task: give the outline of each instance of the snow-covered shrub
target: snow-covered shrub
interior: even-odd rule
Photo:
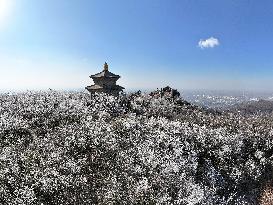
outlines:
[[[234,114],[213,112],[192,105],[182,100],[172,100],[168,98],[158,98],[143,94],[125,96],[118,98],[102,94],[97,94],[91,97],[88,93],[82,92],[30,92],[18,94],[4,94],[0,96],[0,202],[6,204],[190,204],[255,204],[260,197],[262,189],[266,183],[272,180],[272,165],[273,144],[272,131],[273,117],[269,115],[263,116],[242,116]]]

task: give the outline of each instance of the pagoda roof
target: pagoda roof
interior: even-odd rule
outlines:
[[[103,89],[103,87],[99,85],[95,84],[95,85],[88,86],[86,87],[87,89],[96,90]]]
[[[119,85],[114,85],[113,88],[117,90],[120,90],[125,89],[125,88]]]
[[[110,88],[105,87],[95,84],[96,85],[87,86],[86,89],[91,90],[99,90],[103,89],[118,90],[122,90],[126,88],[123,87],[118,85],[114,85]]]
[[[95,78],[106,77],[109,78],[120,78],[120,76],[110,72],[107,70],[103,70],[103,71],[94,75],[89,76],[92,78]]]

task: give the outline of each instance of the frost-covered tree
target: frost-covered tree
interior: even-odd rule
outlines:
[[[264,198],[263,189],[268,190],[272,181],[273,126],[273,118],[271,114],[244,116],[232,113],[221,113],[194,106],[181,99],[174,100],[167,97],[153,96],[139,93],[123,96],[119,98],[102,94],[97,94],[91,97],[86,92],[30,92],[18,94],[1,94],[0,100],[0,204],[190,204],[254,204],[258,203],[260,196]]]

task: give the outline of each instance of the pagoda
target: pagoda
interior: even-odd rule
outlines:
[[[105,62],[103,71],[94,75],[91,75],[90,78],[92,78],[94,82],[94,85],[88,86],[86,88],[90,93],[101,92],[110,94],[118,96],[117,95],[124,89],[122,86],[116,85],[116,81],[121,77],[108,71],[108,64]]]

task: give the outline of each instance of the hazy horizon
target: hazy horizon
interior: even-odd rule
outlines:
[[[172,88],[177,90],[181,93],[191,93],[206,94],[210,93],[227,94],[242,94],[246,93],[251,94],[272,94],[273,96],[273,90],[238,90],[218,89],[183,89],[170,86]],[[47,87],[49,88],[45,88],[23,89],[15,89],[17,88],[9,89],[0,89],[0,93],[16,93],[35,92],[45,92],[49,91],[64,92],[80,92],[84,91],[89,92],[84,88],[57,88]],[[140,91],[144,93],[148,93],[165,87],[170,85],[166,85],[161,87],[147,88],[128,88],[124,89],[124,93],[128,93]]]

